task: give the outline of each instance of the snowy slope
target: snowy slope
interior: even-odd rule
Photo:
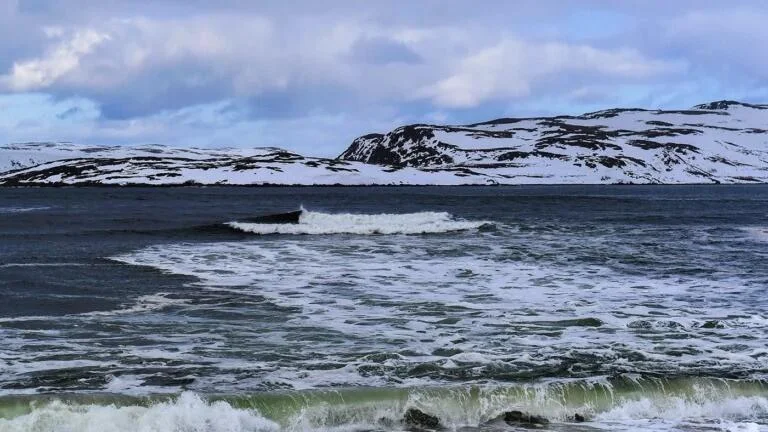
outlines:
[[[697,106],[689,110],[669,111],[630,109],[613,109],[576,116],[519,119],[505,118],[464,126],[409,125],[398,128],[387,134],[372,134],[357,138],[339,159],[394,166],[465,169],[467,173],[485,173],[492,168],[500,183],[655,183],[766,182],[768,178],[768,106],[744,104],[730,101],[721,101]]]
[[[236,148],[214,149],[188,148],[177,148],[154,144],[131,147],[121,146],[90,146],[67,143],[17,143],[0,146],[0,173],[16,169],[25,168],[56,160],[90,158],[94,159],[107,158],[156,157],[165,157],[198,160],[213,160],[225,158],[253,156],[278,151],[281,149],[270,148],[240,149]]]
[[[38,185],[103,184],[124,185],[135,184],[158,185],[201,184],[257,185],[264,184],[298,185],[445,184],[485,184],[494,181],[486,176],[478,176],[468,180],[461,171],[445,170],[430,171],[413,168],[398,170],[395,175],[392,168],[358,162],[350,162],[332,159],[310,158],[276,148],[234,149],[182,149],[156,145],[136,147],[96,147],[62,143],[29,143],[0,146],[0,172],[0,185]]]
[[[298,185],[499,184],[675,183],[768,183],[768,105],[752,105],[729,101],[721,101],[676,111],[613,109],[583,115],[517,119],[505,118],[464,126],[411,125],[398,128],[386,134],[371,134],[358,138],[336,159],[309,158],[277,148],[227,149],[174,148],[159,145],[125,146],[88,146],[65,143],[31,143],[0,146],[0,185],[117,184],[236,184],[240,185],[279,184]]]

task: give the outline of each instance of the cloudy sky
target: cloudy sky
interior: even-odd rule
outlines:
[[[385,131],[405,123],[467,123],[499,117],[583,112],[611,107],[681,108],[712,100],[735,99],[753,102],[768,102],[768,1],[514,0],[389,0],[385,1],[265,0],[0,0],[0,142],[57,141],[109,144],[161,143],[170,145],[223,146],[279,146],[311,155],[336,156],[359,134]]]

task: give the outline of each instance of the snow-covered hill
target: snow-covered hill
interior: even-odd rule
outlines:
[[[222,149],[178,148],[154,144],[131,147],[119,146],[90,146],[67,143],[33,142],[31,143],[19,143],[0,146],[0,173],[29,167],[52,161],[71,159],[100,159],[107,158],[111,159],[145,157],[162,157],[195,160],[215,160],[224,158],[253,156],[281,150],[273,148],[242,149],[232,148]]]
[[[613,109],[580,115],[537,118],[504,118],[466,126],[411,125],[398,128],[386,134],[371,134],[358,138],[338,157],[344,160],[403,167],[421,167],[463,169],[468,175],[487,174],[490,168],[499,183],[653,183],[768,182],[768,105],[753,105],[730,101],[720,101],[696,106],[691,109],[670,111],[631,109]]]
[[[0,185],[117,184],[294,184],[298,185],[491,184],[682,183],[768,183],[768,105],[754,105],[721,100],[687,110],[667,111],[632,109],[612,109],[582,115],[517,119],[505,118],[464,126],[411,125],[398,128],[386,134],[371,134],[358,138],[336,159],[310,158],[276,148],[235,149],[186,149],[156,145],[136,146],[88,146],[65,143],[31,143],[0,146]]]
[[[444,184],[464,184],[468,182],[461,172],[450,170],[425,170],[410,168],[393,173],[393,168],[358,162],[350,162],[333,159],[309,158],[277,148],[229,149],[184,149],[155,145],[134,147],[118,146],[86,146],[67,143],[27,143],[0,146],[0,185],[46,185],[99,184],[122,185],[140,184],[145,185],[212,184],[246,185],[257,184],[296,185]],[[476,185],[493,181],[487,178],[478,176],[469,180]]]

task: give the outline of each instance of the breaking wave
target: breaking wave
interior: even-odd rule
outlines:
[[[400,430],[408,427],[401,422],[406,409],[415,408],[435,416],[447,430],[504,430],[502,416],[505,411],[517,410],[546,418],[555,425],[573,423],[580,414],[590,427],[599,430],[698,430],[717,431],[740,430],[765,430],[768,408],[765,382],[694,378],[675,379],[618,377],[599,381],[578,381],[479,387],[475,386],[414,389],[372,388],[214,396],[206,397],[189,392],[173,397],[140,398],[111,395],[80,396],[71,400],[42,396],[0,399],[0,431],[12,432],[61,430],[102,431],[108,424],[111,431],[209,431]]]
[[[265,223],[229,222],[228,226],[245,232],[257,234],[306,234],[315,235],[348,234],[370,235],[375,234],[429,234],[468,230],[480,228],[491,223],[484,221],[470,221],[458,219],[446,212],[423,212],[403,214],[332,214],[303,210],[298,223],[273,224]]]
[[[252,411],[237,409],[225,402],[208,402],[193,393],[184,393],[175,401],[162,402],[146,407],[138,405],[118,406],[113,404],[101,405],[96,404],[80,405],[54,401],[27,414],[9,419],[0,419],[0,431],[6,432],[47,431],[71,431],[94,432],[107,430],[116,432],[127,431],[163,432],[168,431],[203,431],[214,432],[261,431],[277,430],[277,426]]]

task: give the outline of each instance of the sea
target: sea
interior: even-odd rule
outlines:
[[[176,431],[180,432],[453,430],[460,431],[768,431],[768,185],[694,186],[362,187],[143,187],[0,188],[0,431]],[[253,217],[303,209],[298,223],[258,223]],[[439,425],[406,421],[410,409],[438,419]]]

